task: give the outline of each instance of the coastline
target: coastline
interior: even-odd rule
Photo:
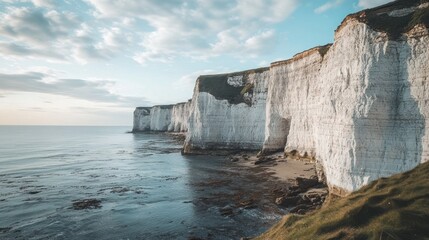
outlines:
[[[248,167],[260,167],[266,169],[267,172],[273,173],[272,176],[277,178],[282,181],[291,182],[295,181],[297,177],[307,178],[311,178],[312,176],[316,176],[315,163],[310,162],[297,159],[293,159],[289,157],[285,157],[282,152],[278,152],[263,157],[267,160],[262,160],[256,155],[240,154],[236,154],[229,157],[235,159],[236,159],[238,164]]]
[[[234,166],[230,170],[234,171],[238,168],[251,173],[246,175],[246,178],[250,178],[249,184],[259,184],[262,190],[252,191],[251,185],[242,190],[239,186],[234,194],[218,194],[215,198],[211,197],[203,197],[193,204],[197,205],[206,204],[218,205],[219,213],[223,216],[227,218],[251,209],[259,209],[269,215],[274,214],[283,216],[290,213],[301,215],[305,215],[320,208],[329,194],[327,186],[318,180],[316,170],[316,163],[306,158],[297,158],[280,152],[276,152],[260,156],[257,151],[251,150],[230,149],[226,150],[220,149],[212,149],[208,150],[202,150],[184,155],[191,156],[216,156],[224,158]],[[199,187],[206,187],[211,188],[209,191],[232,183],[228,182],[219,181],[215,179],[207,179],[206,181],[199,183]],[[167,132],[163,133],[171,137],[180,144],[184,142],[186,133]],[[243,239],[248,239],[256,236],[243,236]],[[151,132],[155,134],[163,134],[159,132]]]
[[[326,185],[318,180],[316,170],[316,163],[307,158],[299,158],[279,152],[261,155],[255,150],[227,149],[206,149],[184,154],[182,148],[182,155],[191,157],[194,156],[204,157],[215,156],[223,158],[232,165],[228,171],[235,172],[240,175],[239,178],[246,178],[247,186],[243,186],[242,183],[231,193],[217,193],[214,197],[207,193],[225,186],[238,183],[215,179],[207,179],[199,183],[197,187],[202,187],[201,191],[206,192],[199,200],[193,202],[195,206],[208,205],[212,205],[217,206],[219,213],[226,218],[233,217],[249,210],[256,209],[263,212],[268,216],[283,216],[290,213],[304,215],[320,208],[329,194]],[[170,137],[179,144],[183,144],[186,136],[186,132],[166,132],[150,131],[143,133],[159,134],[163,134]],[[256,236],[242,236],[244,240]],[[258,185],[258,191],[252,187],[255,183]],[[242,169],[243,173],[238,173],[236,169]],[[224,173],[228,175],[232,173]]]

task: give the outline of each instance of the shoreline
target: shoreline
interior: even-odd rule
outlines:
[[[190,156],[215,156],[222,157],[236,167],[241,168],[245,171],[250,173],[253,183],[266,190],[255,192],[250,189],[246,190],[242,190],[233,195],[218,195],[219,199],[205,198],[200,199],[200,201],[217,205],[221,202],[225,203],[218,206],[220,214],[225,217],[233,216],[239,213],[245,209],[259,209],[267,214],[277,214],[284,216],[291,213],[300,215],[304,215],[319,209],[327,198],[329,194],[327,186],[318,180],[316,169],[316,163],[307,158],[298,158],[286,155],[282,152],[277,152],[260,156],[257,151],[253,150],[227,149],[212,149],[208,150],[202,150],[188,154],[183,154]],[[180,144],[184,143],[186,133],[168,132],[148,132],[152,134],[164,134],[172,138]],[[201,185],[211,188],[221,186],[227,183],[220,182],[213,179],[209,179]],[[246,239],[255,236],[242,236]]]
[[[272,191],[275,199],[274,201],[279,210],[287,211],[284,216],[290,214],[295,214],[302,215],[319,210],[329,195],[328,187],[318,179],[316,169],[316,163],[312,162],[307,159],[298,159],[287,156],[282,152],[273,153],[268,155],[260,156],[256,153],[243,152],[236,154],[232,154],[228,156],[230,161],[248,169],[256,169],[263,172],[260,174],[266,174],[276,182],[282,185]],[[252,239],[247,237],[245,239]]]
[[[310,162],[301,160],[293,159],[289,157],[285,157],[282,152],[277,152],[263,157],[263,161],[262,159],[256,155],[240,154],[232,155],[230,158],[234,159],[237,163],[247,167],[258,167],[265,168],[268,172],[272,172],[274,177],[278,178],[279,180],[289,182],[294,181],[298,177],[306,178],[310,178],[313,176],[317,176],[315,163]]]

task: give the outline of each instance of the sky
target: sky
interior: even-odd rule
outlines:
[[[334,31],[347,14],[386,3],[392,0],[92,0],[0,0],[0,125],[80,125],[131,126],[134,107],[183,102],[191,98],[195,80],[199,75],[237,71],[267,66],[272,62],[290,58],[297,53],[316,46],[333,42]]]

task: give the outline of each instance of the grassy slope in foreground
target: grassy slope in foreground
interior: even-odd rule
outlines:
[[[304,216],[290,215],[286,216],[278,223],[257,239],[375,239],[379,240],[414,239],[429,239],[429,162],[417,166],[414,170],[375,181],[347,197],[329,201],[319,210]]]

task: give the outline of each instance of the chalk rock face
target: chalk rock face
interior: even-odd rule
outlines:
[[[336,32],[335,41],[329,50],[321,48],[308,51],[288,61],[272,64],[268,90],[266,131],[264,151],[270,151],[284,148],[285,152],[297,151],[301,155],[311,155],[323,166],[327,181],[332,191],[340,194],[354,191],[373,180],[411,169],[420,163],[429,161],[429,129],[427,120],[429,113],[429,37],[426,23],[417,24],[410,29],[405,28],[410,26],[408,21],[404,25],[405,32],[383,31],[379,25],[371,25],[370,12],[347,18]],[[378,9],[374,16],[401,17],[405,19],[411,16],[402,16],[408,11],[397,9],[392,13]],[[423,9],[420,5],[414,9]]]
[[[184,132],[188,130],[188,125],[189,111],[191,103],[189,100],[188,102],[175,104],[172,109],[171,117],[171,121],[168,127],[168,131],[177,132]]]
[[[316,151],[314,137],[314,124],[320,111],[320,90],[319,75],[324,53],[329,49],[330,45],[321,47],[318,47],[296,55],[293,59],[279,62],[272,63],[270,70],[270,77],[268,86],[266,132],[263,151],[268,152],[284,149],[287,142],[286,149],[289,151],[296,150],[302,153],[307,152],[308,155],[315,155]]]
[[[174,105],[160,105],[152,107],[150,117],[151,115],[150,122],[150,130],[153,131],[167,131],[171,121],[172,112]]]
[[[184,152],[189,153],[195,150],[208,149],[261,149],[264,139],[265,113],[266,102],[267,84],[269,77],[269,68],[261,68],[242,72],[216,75],[200,76],[197,81],[190,109],[190,113],[187,137],[185,141]]]
[[[145,131],[149,131],[150,129],[150,121],[151,115],[150,117],[151,107],[137,107],[134,112],[133,125],[133,132]]]
[[[354,191],[378,178],[409,170],[429,159],[429,0],[399,0],[382,6],[349,15],[337,29],[334,44],[314,48],[299,54],[289,60],[272,63],[270,67],[235,73],[201,76],[197,80],[192,101],[184,104],[135,109],[134,129],[162,131],[188,131],[184,147],[185,154],[208,149],[260,149],[264,152],[283,150],[288,154],[296,154],[314,159],[333,193],[343,194]]]
[[[134,117],[133,132],[146,131],[159,131],[182,132],[187,131],[187,128],[189,115],[190,101],[185,103],[180,103],[173,105],[161,105],[150,107],[137,107],[134,113]]]

